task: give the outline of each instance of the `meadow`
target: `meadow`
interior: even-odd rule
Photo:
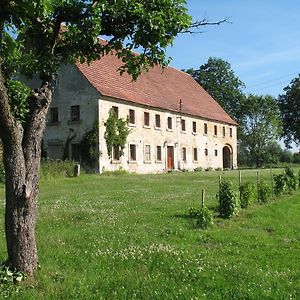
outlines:
[[[35,277],[13,287],[0,284],[0,298],[19,299],[232,299],[300,299],[300,190],[264,204],[254,203],[231,220],[215,219],[213,227],[206,230],[195,229],[188,213],[190,207],[201,207],[201,190],[206,188],[206,205],[214,209],[217,205],[216,194],[218,190],[219,175],[233,181],[236,187],[238,183],[238,171],[213,171],[211,172],[191,172],[150,175],[83,175],[76,178],[58,178],[42,179],[40,187],[39,210],[37,229],[37,239],[39,258],[39,268]],[[4,229],[2,220],[0,247],[0,260],[4,261],[6,257]],[[256,182],[256,170],[243,170],[242,180]],[[0,184],[0,215],[4,216],[4,188]],[[260,174],[265,182],[270,182],[268,170],[259,170]],[[277,169],[273,173],[278,173],[283,170]]]

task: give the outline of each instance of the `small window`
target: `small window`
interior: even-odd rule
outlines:
[[[52,107],[54,108],[50,108],[50,123],[54,124],[57,123],[58,123],[58,108],[56,107]]]
[[[80,161],[81,159],[81,149],[80,144],[72,144],[71,147],[71,155],[72,153],[71,159],[75,161]]]
[[[130,161],[136,161],[136,145],[134,144],[130,144]]]
[[[218,132],[217,131],[217,125],[214,125],[214,134],[216,137]]]
[[[186,121],[183,119],[181,119],[181,129],[182,131],[186,131]]]
[[[145,161],[151,161],[151,150],[150,145],[145,145]]]
[[[205,156],[208,156],[208,149],[206,147],[205,152]]]
[[[119,114],[119,108],[116,106],[112,106],[112,111],[118,118]]]
[[[162,159],[162,147],[161,146],[157,146],[156,156],[156,160],[159,161],[163,160]]]
[[[116,161],[120,160],[120,147],[116,146],[114,146],[113,149],[113,160],[117,160]]]
[[[219,150],[215,149],[215,156],[218,156],[218,151]]]
[[[170,117],[168,117],[167,122],[167,128],[171,130],[172,128],[172,118]]]
[[[226,134],[226,130],[224,125],[222,129],[223,136],[224,138]]]
[[[155,116],[155,127],[160,128],[161,126],[161,121],[160,116],[161,115],[157,114]]]
[[[150,124],[150,114],[148,112],[144,112],[144,126],[149,126]]]
[[[195,121],[193,121],[192,125],[193,129],[193,133],[196,133],[197,131],[197,125]]]
[[[230,137],[232,137],[232,128],[230,128]]]
[[[198,152],[197,148],[194,148],[193,151],[193,155],[194,161],[198,161]]]
[[[208,134],[208,128],[207,123],[204,123],[204,134]]]
[[[183,147],[182,150],[182,158],[183,162],[186,162],[187,160],[187,156],[186,147]]]
[[[78,105],[73,105],[75,106],[71,106],[71,121],[80,121],[80,106]]]
[[[135,124],[135,111],[131,109],[129,109],[129,123],[131,124]]]

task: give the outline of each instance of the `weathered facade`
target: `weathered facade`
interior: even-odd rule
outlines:
[[[157,67],[144,74],[134,83],[128,75],[120,76],[117,70],[121,63],[115,56],[108,55],[88,66],[84,64],[62,67],[58,80],[52,104],[48,116],[48,121],[44,139],[44,149],[49,157],[58,159],[65,158],[80,160],[80,143],[85,133],[92,128],[95,122],[99,122],[99,171],[124,169],[131,172],[144,173],[154,173],[185,169],[190,170],[197,168],[237,168],[237,140],[236,123],[226,113],[189,75],[172,68],[161,69]],[[112,108],[120,118],[129,118],[129,126],[130,130],[123,156],[119,157],[119,152],[115,148],[111,159],[109,158],[104,137],[105,128],[104,124]]]

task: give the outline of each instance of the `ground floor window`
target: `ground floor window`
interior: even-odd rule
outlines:
[[[116,161],[120,160],[120,147],[116,146],[114,146],[113,149],[113,160],[117,160]]]
[[[197,148],[194,148],[193,151],[193,155],[194,161],[198,161],[198,153]]]
[[[157,146],[156,156],[156,160],[159,161],[163,160],[162,159],[162,147],[161,146]]]
[[[183,162],[186,162],[187,158],[186,151],[186,147],[183,147],[182,150],[182,158]]]
[[[144,158],[145,156],[145,161],[151,161],[151,149],[150,145],[145,145],[145,153]]]
[[[130,144],[130,145],[129,149],[130,147],[129,159],[132,161],[136,161],[136,145],[134,144]]]

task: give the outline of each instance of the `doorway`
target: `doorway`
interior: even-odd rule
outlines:
[[[172,146],[167,146],[167,169],[169,170],[173,170],[174,168],[174,147]]]
[[[223,149],[223,169],[232,169],[232,153],[231,149],[227,146],[224,146]]]

